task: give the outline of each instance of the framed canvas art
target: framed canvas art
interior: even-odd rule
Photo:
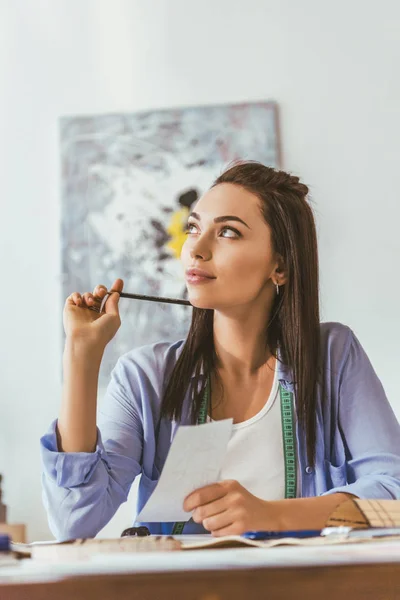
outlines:
[[[272,101],[240,104],[195,107],[110,115],[69,117],[61,119],[62,203],[62,293],[64,299],[73,291],[91,291],[98,282],[110,287],[117,276],[124,280],[124,290],[131,293],[184,298],[186,293],[183,270],[178,257],[185,237],[184,228],[191,208],[219,174],[235,159],[253,159],[272,166],[280,166],[280,154],[277,107]],[[174,341],[186,337],[191,315],[191,307],[120,299],[122,325],[114,340],[108,345],[102,364],[100,382],[103,386],[109,379],[111,370],[120,356],[134,347],[165,340]]]

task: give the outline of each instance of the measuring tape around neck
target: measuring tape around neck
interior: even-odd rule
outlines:
[[[297,482],[297,470],[296,447],[293,400],[293,393],[286,390],[279,384],[281,411],[282,431],[285,471],[285,499],[292,498],[296,498]],[[206,423],[210,401],[210,378],[209,378],[204,391],[197,422],[199,425]],[[172,531],[172,535],[179,535],[183,533],[183,529],[187,522],[176,522],[173,527]]]

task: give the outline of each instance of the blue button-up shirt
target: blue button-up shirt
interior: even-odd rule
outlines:
[[[157,343],[132,350],[120,358],[115,368],[99,413],[97,447],[93,453],[58,453],[55,420],[41,440],[43,496],[53,534],[60,540],[81,537],[94,537],[108,522],[127,497],[133,480],[140,474],[137,508],[139,512],[155,488],[178,424],[159,418],[162,398],[169,377],[182,349],[183,340],[173,343]],[[367,499],[400,498],[400,428],[382,386],[357,338],[349,328],[338,323],[323,323],[321,327],[321,340],[324,357],[325,397],[318,396],[317,409],[316,461],[314,468],[308,465],[304,433],[297,423],[298,470],[299,474],[298,496],[309,497],[344,491]],[[277,360],[278,378],[283,387],[293,392],[291,372]],[[173,523],[143,523],[154,533],[171,533]],[[189,392],[185,398],[182,424],[190,424]],[[204,533],[201,525],[188,521],[184,533]]]

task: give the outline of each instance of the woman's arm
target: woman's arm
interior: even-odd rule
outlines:
[[[325,494],[334,494],[341,492],[353,494],[359,498],[372,499],[400,499],[400,425],[389,403],[382,385],[374,370],[368,357],[354,333],[350,332],[350,343],[346,359],[340,375],[341,376],[338,399],[338,428],[344,445],[346,461],[344,466],[348,485],[332,488]]]
[[[303,529],[321,529],[325,527],[330,516],[338,506],[350,498],[355,496],[345,493],[336,493],[326,496],[303,498],[289,499],[278,501],[271,501],[266,508],[266,516],[268,511],[272,511],[276,514],[277,530],[279,531]],[[266,520],[268,523],[268,516]]]
[[[104,349],[119,327],[118,294],[114,292],[108,300],[105,313],[100,314],[87,308],[97,302],[96,298],[103,298],[107,290],[102,286],[96,286],[93,295],[74,293],[67,299],[64,310],[64,325],[66,336],[66,343],[64,355],[64,380],[62,404],[59,419],[52,424],[47,434],[41,438],[41,450],[43,469],[42,481],[44,501],[47,511],[51,530],[58,539],[94,537],[110,519],[121,503],[126,500],[132,482],[141,469],[141,458],[143,442],[142,422],[136,409],[141,398],[139,376],[134,363],[123,366],[119,363],[114,371],[105,399],[105,406],[108,413],[99,430],[96,426],[98,376]],[[123,280],[115,280],[114,290],[122,290]]]
[[[265,501],[253,495],[236,481],[232,480],[226,480],[197,490],[186,498],[184,505],[185,511],[193,511],[193,521],[200,523],[215,536],[238,535],[250,530],[278,531],[308,529],[323,529],[329,517],[339,505],[348,499],[350,495],[343,493],[309,498],[289,499],[274,501]]]
[[[119,294],[123,287],[123,281],[117,278],[113,288],[117,292],[111,294],[102,313],[91,309],[98,307],[108,290],[102,285],[96,286],[92,295],[89,291],[82,295],[76,291],[68,297],[64,305],[63,318],[66,341],[63,359],[64,377],[62,401],[60,415],[57,425],[57,434],[58,450],[66,452],[94,452],[97,438],[96,421],[98,377],[104,351],[109,341],[114,337],[121,323],[118,306]]]
[[[59,418],[57,425],[57,436],[58,448],[60,452],[94,452],[96,448],[97,433],[96,420],[98,381],[101,362],[104,350],[95,346],[90,346],[81,340],[67,339],[65,346],[63,358],[63,367],[64,375],[63,394]]]
[[[140,375],[134,361],[125,358],[119,360],[112,374],[110,383],[101,406],[99,426],[96,430],[97,444],[88,451],[70,452],[59,451],[56,434],[56,421],[52,422],[48,432],[41,438],[42,474],[43,497],[51,530],[57,539],[62,540],[84,537],[94,537],[108,522],[121,504],[126,501],[132,483],[141,470],[143,443],[143,430],[139,407],[141,402]]]

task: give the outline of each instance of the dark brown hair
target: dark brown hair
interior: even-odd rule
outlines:
[[[308,189],[297,177],[256,162],[245,162],[235,164],[217,178],[212,187],[222,183],[229,183],[240,186],[259,197],[262,216],[271,229],[273,250],[282,257],[288,281],[280,289],[280,294],[276,296],[267,330],[267,342],[269,350],[276,356],[279,349],[280,359],[292,372],[296,397],[297,416],[305,432],[308,458],[312,465],[315,461],[316,415],[316,390],[319,378],[320,360],[318,255],[316,231],[313,214],[307,199]],[[193,377],[191,389],[193,423],[196,423],[207,378],[201,375],[202,369],[205,374],[216,373],[216,359],[213,337],[213,310],[194,307],[190,329],[181,353],[169,379],[162,404],[161,416],[180,421],[184,398]]]

